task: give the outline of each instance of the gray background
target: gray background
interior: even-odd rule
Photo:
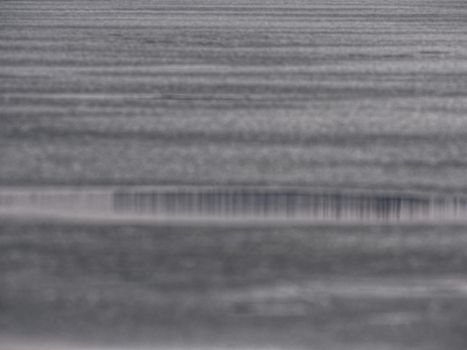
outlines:
[[[35,1],[0,1],[0,185],[15,185],[230,184],[294,185],[377,190],[427,190],[442,193],[465,193],[467,186],[467,78],[467,7],[463,1],[398,0],[336,1],[228,1],[224,0],[164,1]],[[465,349],[467,329],[467,238],[463,225],[266,226],[112,225],[67,224],[0,218],[0,348],[27,341],[64,341],[80,344],[133,345],[234,348],[337,349]]]

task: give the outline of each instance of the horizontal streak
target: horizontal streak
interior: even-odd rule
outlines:
[[[60,188],[0,188],[0,216],[11,216],[24,219],[33,218],[112,222],[211,222],[302,222],[312,224],[375,224],[467,222],[467,196],[414,193],[391,193],[344,191],[327,191],[304,188],[253,187],[134,187],[122,188],[94,188],[90,187]]]

